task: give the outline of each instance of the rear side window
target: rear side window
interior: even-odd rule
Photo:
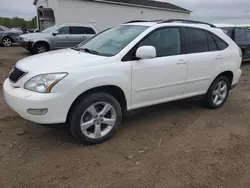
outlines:
[[[250,31],[249,28],[246,32],[248,42],[250,42]]]
[[[210,34],[215,42],[217,46],[218,50],[223,50],[227,48],[228,46],[228,44],[221,39],[215,35],[214,34]]]
[[[206,33],[205,31],[193,28],[185,28],[185,36],[186,52],[189,53],[195,53],[208,52],[209,50]]]
[[[246,41],[247,39],[247,34],[245,29],[237,28],[239,29],[235,29],[235,41],[238,42]]]
[[[96,34],[94,30],[92,28],[88,27],[83,27],[75,26],[71,26],[70,29],[70,34]]]

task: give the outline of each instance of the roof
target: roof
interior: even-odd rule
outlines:
[[[170,3],[169,2],[165,2],[153,0],[85,0],[88,1],[93,1],[107,3],[120,4],[134,6],[148,7],[149,8],[162,9],[174,11],[190,13],[191,11],[178,6]],[[32,4],[36,5],[38,0],[34,0],[34,3]]]

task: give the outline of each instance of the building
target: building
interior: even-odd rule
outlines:
[[[188,19],[190,15],[191,11],[172,4],[167,2],[148,0],[34,0],[34,4],[37,8],[37,15],[38,27],[42,30],[54,24],[73,23],[89,24],[94,25],[97,29],[102,30],[114,25],[128,21],[133,20],[154,20],[175,18],[182,19]]]

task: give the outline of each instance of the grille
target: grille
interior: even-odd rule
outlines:
[[[15,66],[9,76],[9,79],[13,82],[17,82],[20,78],[26,74],[26,73],[22,71],[16,67]]]

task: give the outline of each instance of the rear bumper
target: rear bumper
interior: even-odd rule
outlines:
[[[240,69],[238,69],[234,74],[233,82],[232,83],[232,88],[234,86],[235,88],[235,86],[239,81],[242,74],[242,70]]]

